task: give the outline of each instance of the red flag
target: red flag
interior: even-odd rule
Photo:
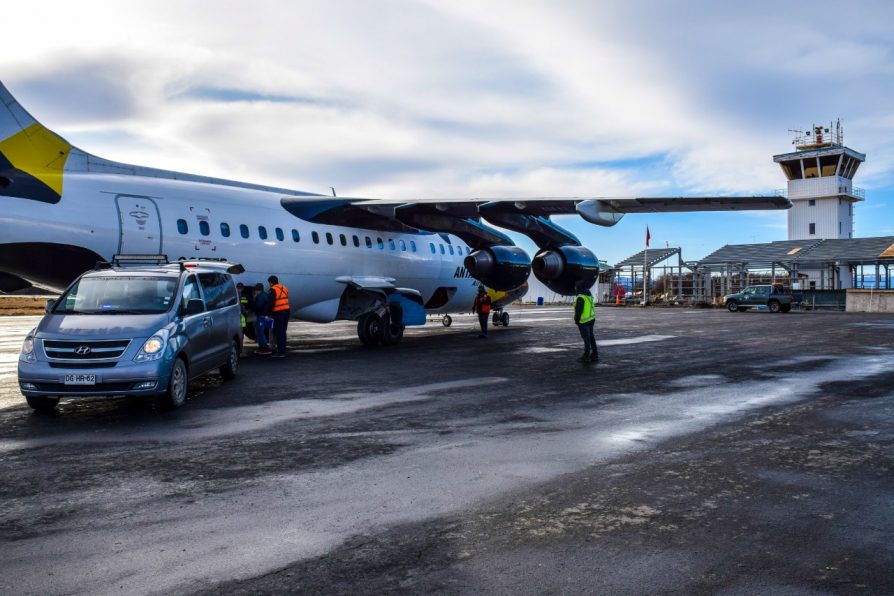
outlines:
[[[648,226],[647,227],[645,243],[647,249],[649,247],[650,239],[650,234]]]

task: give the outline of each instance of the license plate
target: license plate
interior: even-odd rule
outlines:
[[[96,385],[96,374],[69,374],[64,376],[64,385]]]

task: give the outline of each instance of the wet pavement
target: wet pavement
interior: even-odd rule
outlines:
[[[152,403],[120,399],[64,401],[56,415],[32,415],[15,387],[15,353],[36,318],[8,317],[0,325],[0,594],[110,593],[359,594],[407,593],[582,594],[704,593],[745,594],[894,593],[894,317],[879,314],[795,313],[780,315],[685,309],[601,308],[597,315],[600,363],[578,364],[580,338],[565,307],[512,310],[512,323],[479,341],[472,317],[460,316],[449,329],[437,323],[409,331],[398,348],[363,349],[349,324],[290,326],[290,355],[282,361],[246,353],[236,380],[224,383],[214,376],[192,384],[188,404],[174,412],[159,411]]]

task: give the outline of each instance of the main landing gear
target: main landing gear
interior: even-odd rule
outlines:
[[[372,347],[380,343],[385,346],[393,346],[398,344],[402,339],[405,327],[402,325],[393,321],[391,316],[387,313],[382,316],[375,312],[363,314],[358,320],[357,334],[360,340],[364,345]]]
[[[501,326],[507,327],[510,321],[510,317],[509,313],[502,310],[502,309],[494,310],[492,317],[492,324],[495,326]]]

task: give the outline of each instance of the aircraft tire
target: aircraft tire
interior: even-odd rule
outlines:
[[[358,318],[358,337],[363,345],[372,347],[376,345],[380,338],[381,319],[374,313],[368,313]]]
[[[500,313],[495,311],[493,314],[492,319],[492,324],[495,326],[500,326],[502,322],[500,317]]]
[[[398,344],[402,339],[405,327],[401,326],[389,324],[385,324],[381,325],[381,340],[383,345],[388,346],[393,346]]]
[[[452,323],[452,317],[449,315],[444,315],[441,321],[443,326],[446,327],[450,327]]]
[[[59,397],[43,396],[34,396],[32,397],[26,397],[26,401],[31,408],[37,412],[42,413],[49,413],[54,411],[59,401]]]
[[[508,312],[502,312],[501,317],[500,316],[501,323],[504,327],[508,327],[510,319],[510,316]]]

